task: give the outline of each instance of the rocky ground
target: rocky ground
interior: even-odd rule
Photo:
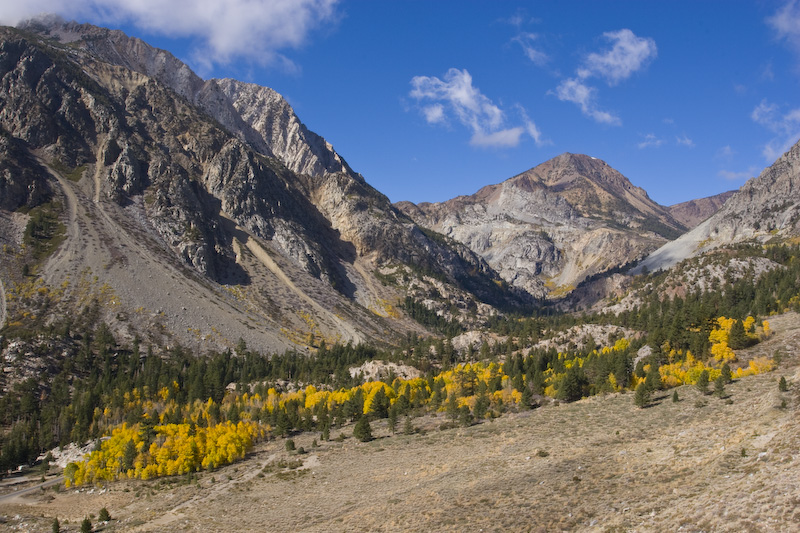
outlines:
[[[776,335],[741,357],[781,354],[781,365],[773,372],[739,380],[726,386],[726,397],[703,396],[692,387],[678,387],[679,403],[671,402],[672,391],[659,393],[650,408],[634,408],[631,394],[616,394],[513,414],[467,428],[439,429],[445,415],[414,420],[417,433],[390,435],[384,423],[373,423],[374,442],[360,444],[351,437],[312,446],[318,434],[296,436],[295,442],[309,453],[288,455],[283,439],[261,444],[245,461],[197,477],[111,483],[103,487],[40,490],[33,495],[0,499],[0,520],[8,531],[49,531],[54,517],[58,517],[65,531],[77,531],[81,520],[106,506],[113,519],[103,531],[273,531],[396,531],[401,530],[456,531],[511,530],[544,531],[788,531],[800,529],[800,429],[797,424],[800,396],[800,318],[794,314],[771,318]],[[777,382],[782,374],[789,381],[789,392],[779,392]],[[345,427],[341,433],[351,436],[353,427]]]

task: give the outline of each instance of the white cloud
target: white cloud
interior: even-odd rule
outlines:
[[[773,162],[797,142],[800,137],[800,108],[793,109],[785,113],[781,113],[780,107],[764,99],[751,113],[751,119],[775,134],[774,138],[769,141],[762,149],[762,153],[767,162]]]
[[[752,168],[747,171],[738,172],[723,170],[718,171],[718,176],[719,176],[727,180],[736,181],[742,180],[746,180],[753,177],[755,170]]]
[[[536,34],[532,33],[521,33],[512,39],[512,41],[518,43],[523,50],[523,52],[528,59],[536,65],[542,67],[546,65],[551,58],[544,52],[534,46],[535,41],[540,37]]]
[[[488,133],[481,131],[476,131],[470,140],[470,144],[474,146],[485,147],[513,147],[519,144],[521,135],[526,131],[523,127],[516,127]]]
[[[777,12],[771,17],[767,18],[767,24],[775,30],[776,37],[785,41],[800,54],[800,3],[796,0],[789,0],[783,4]]]
[[[434,103],[421,107],[421,111],[427,122],[433,124],[446,122],[450,114],[460,123],[472,131],[471,145],[483,147],[513,147],[518,145],[524,133],[528,133],[539,146],[542,142],[541,134],[534,123],[528,118],[523,108],[517,106],[521,111],[524,126],[507,127],[505,113],[478,89],[473,85],[471,76],[468,71],[451,68],[441,79],[434,76],[417,76],[411,79],[412,89],[409,96],[419,101],[433,101]]]
[[[607,32],[602,35],[612,43],[612,48],[602,53],[591,53],[584,60],[582,66],[576,70],[576,77],[564,79],[556,89],[555,93],[560,100],[572,102],[580,107],[584,115],[588,116],[600,123],[622,125],[619,117],[607,111],[600,110],[597,105],[596,89],[585,82],[592,77],[604,78],[609,86],[614,86],[642,68],[658,54],[654,39],[637,37],[629,28],[612,32]]]
[[[243,58],[259,64],[292,63],[279,51],[301,46],[306,42],[312,31],[323,24],[337,19],[336,6],[339,0],[28,0],[24,2],[4,2],[0,10],[0,21],[6,24],[15,24],[22,20],[46,12],[56,13],[66,18],[102,24],[130,24],[142,30],[170,37],[195,39],[199,44],[194,54],[198,62],[209,66]]]
[[[422,109],[424,115],[427,122],[433,124],[440,123],[444,121],[445,119],[443,106],[440,104],[435,104],[433,105],[427,106]]]
[[[621,121],[618,117],[606,111],[598,110],[596,102],[596,89],[588,86],[578,79],[569,78],[562,81],[556,89],[555,95],[562,101],[566,101],[574,103],[580,107],[583,114],[592,118],[597,122],[614,125],[620,125]]]
[[[645,66],[652,59],[658,54],[654,39],[638,37],[630,29],[623,29],[615,32],[607,32],[602,35],[613,44],[611,48],[603,53],[590,53],[584,61],[584,66],[577,71],[578,76],[584,79],[593,76],[604,78],[611,87],[617,84]]]
[[[644,140],[638,143],[637,146],[640,149],[651,147],[657,147],[662,145],[664,141],[660,139],[653,134],[648,134],[644,136]]]
[[[780,127],[776,121],[777,105],[768,103],[765,98],[751,113],[751,119],[756,122],[774,131]]]
[[[685,134],[681,136],[676,136],[676,143],[679,145],[687,146],[687,147],[691,148],[695,147],[695,144],[692,139],[688,138]]]
[[[716,154],[715,157],[719,159],[727,160],[731,160],[736,153],[729,144],[719,149]]]

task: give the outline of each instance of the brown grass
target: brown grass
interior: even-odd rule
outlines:
[[[772,373],[742,379],[725,387],[730,401],[708,396],[704,407],[695,407],[700,394],[691,387],[678,388],[680,403],[671,402],[671,391],[657,394],[653,407],[636,409],[632,394],[618,394],[509,415],[468,428],[437,430],[445,416],[414,420],[426,434],[388,436],[385,423],[372,423],[376,441],[360,444],[350,437],[341,442],[323,442],[318,449],[310,446],[318,434],[295,436],[295,443],[311,453],[288,456],[282,439],[263,444],[244,462],[197,476],[197,481],[118,482],[103,488],[45,492],[34,499],[0,504],[6,527],[21,527],[33,531],[49,531],[54,515],[74,531],[83,517],[106,506],[114,519],[106,531],[408,531],[678,531],[800,531],[800,428],[797,423],[800,404],[800,322],[795,314],[771,321],[779,334],[757,348],[760,353],[784,351],[782,366]],[[789,392],[780,393],[776,383],[782,374],[790,382]],[[352,426],[342,431],[351,436]]]

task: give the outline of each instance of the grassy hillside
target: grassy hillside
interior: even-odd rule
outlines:
[[[83,517],[107,507],[113,518],[106,530],[157,531],[183,529],[265,531],[409,530],[468,531],[488,530],[665,531],[786,531],[800,527],[800,455],[800,429],[796,424],[800,402],[800,316],[792,313],[772,318],[774,337],[739,354],[744,359],[782,353],[780,366],[773,372],[742,378],[727,385],[723,398],[701,394],[691,385],[656,394],[650,408],[635,408],[632,394],[613,394],[509,415],[466,428],[439,430],[446,414],[413,419],[415,433],[390,435],[385,421],[373,422],[375,440],[364,444],[352,438],[353,425],[332,432],[331,442],[321,442],[317,433],[304,433],[293,440],[308,453],[287,452],[284,438],[262,443],[243,462],[189,477],[145,481],[127,480],[96,489],[38,491],[33,497],[0,501],[0,511],[6,526],[48,532],[55,516],[74,530]],[[779,376],[786,376],[789,391],[779,392]],[[672,392],[678,391],[679,402],[672,402]]]

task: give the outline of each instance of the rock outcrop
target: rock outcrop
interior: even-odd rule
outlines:
[[[650,270],[665,269],[685,259],[699,254],[716,247],[746,241],[766,242],[770,240],[800,235],[800,141],[787,152],[757,177],[749,180],[736,192],[725,203],[715,214],[675,241],[666,244],[654,252],[636,268],[635,273],[645,268]]]

